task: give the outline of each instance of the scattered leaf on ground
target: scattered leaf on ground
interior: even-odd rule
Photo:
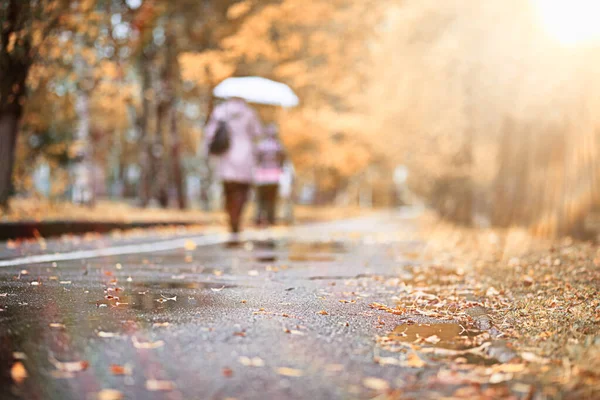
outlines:
[[[284,328],[284,332],[289,334],[296,335],[301,335],[299,336],[305,335],[305,333],[301,331],[297,330],[290,329]]]
[[[98,400],[120,400],[124,398],[124,397],[123,393],[117,390],[113,389],[104,389],[102,390],[96,394],[95,398]]]
[[[112,338],[117,337],[120,335],[118,334],[113,332],[109,332],[99,331],[97,335],[100,337],[105,338]]]
[[[369,304],[369,307],[375,309],[388,312],[388,313],[397,314],[399,315],[404,313],[402,310],[396,309],[391,308],[383,304],[379,303],[373,303]]]
[[[114,375],[132,375],[132,369],[130,365],[124,365],[111,364],[110,369],[111,373]]]
[[[147,390],[150,391],[170,391],[174,389],[175,387],[174,383],[171,381],[163,380],[159,380],[149,379],[151,380],[147,380],[145,385]]]
[[[531,286],[534,282],[534,278],[528,275],[524,275],[523,278],[523,282],[525,286]]]
[[[503,382],[508,381],[512,379],[514,375],[511,373],[507,373],[495,372],[490,376],[489,381],[490,384],[497,384]]]
[[[214,292],[218,292],[222,291],[225,287],[225,286],[220,287],[222,288],[212,288],[210,289]]]
[[[185,250],[190,251],[194,251],[197,247],[196,243],[190,240],[186,240],[184,244],[184,246]]]
[[[410,353],[407,358],[405,365],[406,366],[414,368],[421,368],[425,366],[427,364],[415,353]]]
[[[440,342],[441,340],[437,335],[433,335],[424,339],[425,342],[432,344],[436,344]]]
[[[383,366],[390,365],[402,365],[401,361],[399,359],[391,357],[375,357],[374,360],[377,363]]]
[[[86,361],[82,361],[62,362],[58,360],[51,356],[49,359],[50,363],[58,370],[62,372],[69,373],[79,372],[87,369],[90,364]]]
[[[283,376],[292,377],[300,377],[304,375],[304,373],[302,370],[291,368],[285,367],[281,367],[276,369],[277,373]]]
[[[139,342],[137,338],[134,335],[132,338],[133,345],[138,349],[153,349],[158,348],[164,346],[165,342],[161,340],[154,342]]]
[[[242,365],[252,367],[263,367],[265,364],[264,360],[260,359],[262,358],[256,357],[250,358],[245,356],[241,356],[238,360]]]
[[[322,310],[318,312],[318,314],[323,315],[329,315],[327,311],[323,310]]]
[[[380,391],[384,391],[389,390],[390,386],[388,382],[382,379],[374,377],[370,377],[363,379],[362,383],[366,387],[373,390]]]
[[[15,383],[20,384],[28,377],[28,374],[22,362],[18,361],[13,364],[13,365],[10,372],[11,373],[11,377]]]
[[[550,361],[549,359],[537,356],[537,355],[531,352],[524,352],[520,354],[520,355],[523,360],[534,363],[544,364],[548,364]]]

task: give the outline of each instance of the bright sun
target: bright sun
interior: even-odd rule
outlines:
[[[600,0],[532,0],[541,19],[542,24],[547,33],[563,44],[568,45],[584,44],[595,41],[600,40]]]

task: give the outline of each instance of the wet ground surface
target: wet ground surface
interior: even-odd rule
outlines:
[[[195,237],[199,235],[219,233],[224,230],[216,226],[197,226],[172,226],[143,229],[115,230],[108,234],[92,233],[92,232],[81,235],[66,234],[59,237],[47,238],[39,237],[18,239],[0,242],[0,261],[27,256],[68,252],[79,250],[88,250],[116,246],[145,243],[151,241],[172,240],[178,238],[184,238]]]
[[[2,398],[49,399],[125,398],[130,399],[366,399],[376,397],[385,388],[383,380],[393,387],[404,387],[423,378],[421,370],[374,362],[383,350],[378,350],[375,337],[388,335],[392,343],[434,337],[431,344],[450,349],[464,349],[464,341],[455,338],[470,334],[457,324],[431,325],[432,319],[395,315],[370,306],[374,303],[393,304],[398,290],[380,283],[379,279],[410,280],[410,255],[417,252],[420,244],[403,239],[406,232],[414,229],[412,220],[400,214],[386,213],[362,219],[301,227],[278,232],[270,242],[268,232],[237,249],[226,249],[223,245],[195,246],[163,252],[0,268],[0,381]],[[28,374],[18,385],[20,369],[13,366],[20,362]]]

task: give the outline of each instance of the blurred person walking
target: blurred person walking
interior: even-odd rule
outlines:
[[[256,112],[246,101],[240,98],[235,97],[227,100],[215,107],[205,128],[205,149],[207,153],[217,159],[216,173],[222,181],[225,198],[225,209],[229,218],[229,226],[232,236],[228,245],[239,245],[239,233],[241,229],[241,218],[253,180],[256,161],[256,153],[255,142],[262,134],[262,125]]]
[[[284,148],[279,139],[278,134],[278,127],[274,124],[270,124],[265,130],[265,135],[259,142],[257,146],[257,166],[255,175],[255,179],[257,199],[257,205],[256,224],[260,226],[267,226],[276,224],[276,208],[279,190],[279,183],[283,172],[282,168],[286,158]]]

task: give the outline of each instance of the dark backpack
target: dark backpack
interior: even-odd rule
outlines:
[[[219,124],[215,134],[210,144],[209,149],[210,154],[218,156],[222,155],[228,151],[230,147],[231,135],[229,128],[225,121],[219,121]]]

